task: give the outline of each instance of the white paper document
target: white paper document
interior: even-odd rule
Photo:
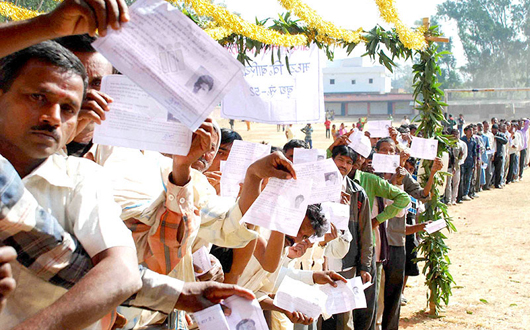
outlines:
[[[92,45],[121,72],[130,78],[168,110],[172,117],[184,124],[194,132],[229,90],[234,86],[237,80],[243,80],[243,67],[230,53],[211,38],[177,8],[164,0],[138,0],[129,8],[130,20],[118,31],[109,29],[106,37],[99,38]]]
[[[208,249],[204,246],[203,246],[192,254],[192,258],[193,262],[194,265],[201,269],[201,272],[195,275],[200,276],[204,274],[210,270],[213,266],[212,266],[210,258]]]
[[[435,221],[427,225],[426,225],[424,230],[429,234],[439,231],[445,228],[446,228],[447,225],[445,220],[441,219],[436,221]]]
[[[396,173],[396,169],[400,163],[400,155],[389,155],[374,153],[372,163],[373,168],[375,173]]]
[[[224,300],[223,304],[231,309],[231,315],[227,316],[226,318],[228,325],[231,330],[269,330],[263,314],[263,311],[256,299],[252,300],[248,300],[238,296],[234,295]]]
[[[322,149],[312,149],[298,148],[294,148],[293,151],[293,164],[299,164],[303,163],[314,162],[327,159],[326,158],[326,151]]]
[[[327,160],[308,163],[297,164],[293,165],[297,176],[297,180],[313,180],[313,185],[311,191],[311,195],[309,199],[309,205],[319,203],[330,201],[331,202],[340,202],[343,177],[332,159],[325,159]]]
[[[230,330],[226,318],[222,309],[220,305],[217,304],[212,306],[198,312],[192,313],[195,319],[200,330]]]
[[[381,121],[367,121],[363,129],[363,130],[369,132],[371,138],[379,137],[380,138],[389,137],[389,128],[392,127],[392,122],[389,120],[385,120]]]
[[[433,160],[436,158],[438,146],[438,140],[434,139],[426,139],[417,137],[413,137],[410,149],[410,156],[416,158],[422,159]]]
[[[341,281],[336,281],[337,287],[334,287],[329,284],[319,286],[320,290],[326,295],[326,298],[324,312],[328,315],[343,313],[350,311],[356,308],[355,303],[355,297],[351,287],[347,284]]]
[[[348,230],[348,227],[350,215],[350,205],[343,204],[339,203],[329,202],[325,202],[321,204],[323,212],[328,220],[334,224],[337,229],[342,230]]]
[[[326,295],[316,286],[309,285],[297,280],[293,279],[286,275],[279,287],[274,299],[273,304],[278,307],[291,312],[297,311],[315,319],[322,313],[323,306],[325,306],[326,299]]]
[[[367,158],[370,154],[372,149],[371,145],[370,140],[369,138],[365,136],[363,132],[356,132],[351,135],[350,138],[351,143],[349,145],[352,149],[365,158]]]
[[[221,196],[236,198],[238,195],[240,188],[239,184],[243,183],[248,167],[257,160],[270,154],[271,147],[268,145],[237,140],[233,144],[226,162],[223,169],[220,184],[221,182]]]
[[[265,188],[242,218],[240,222],[244,222],[280,232],[292,236],[297,236],[299,230],[305,216],[309,200],[311,190],[312,180],[305,180],[297,179],[283,180],[275,178],[271,178]]]
[[[101,91],[113,98],[113,102],[109,104],[110,110],[106,114],[106,120],[100,125],[95,125],[94,142],[103,145],[110,145],[145,150],[149,150],[178,155],[187,155],[191,146],[192,132],[184,125],[176,121],[167,121],[167,111],[161,105],[127,77],[122,75],[104,76],[101,85]]]
[[[244,72],[244,81],[238,80],[238,85],[227,94],[222,103],[222,118],[236,119],[273,124],[286,124],[316,122],[324,122],[325,116],[322,76],[320,61],[322,57],[317,47],[308,48],[302,47],[296,47],[288,53],[283,47],[279,50],[284,53],[279,59],[276,48],[269,51],[264,51],[254,59],[254,54],[249,54],[253,61],[250,65],[246,66]],[[271,64],[271,56],[274,52],[275,62]],[[284,59],[286,54],[289,58],[288,62]],[[290,72],[286,69],[289,64]]]
[[[364,291],[366,288],[373,284],[374,283],[367,283],[363,285],[361,277],[353,277],[355,278],[349,279],[347,284],[350,289],[352,290],[353,296],[353,309],[358,309],[365,308],[367,307],[365,294]]]

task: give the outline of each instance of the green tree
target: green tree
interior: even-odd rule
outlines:
[[[461,69],[469,75],[472,87],[514,87],[525,86],[529,83],[530,65],[529,42],[530,32],[530,0],[513,1],[509,0],[449,0],[438,6],[437,20],[451,19],[456,20],[459,36],[461,40],[468,63]]]

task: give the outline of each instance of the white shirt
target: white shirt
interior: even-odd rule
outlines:
[[[88,253],[92,257],[109,248],[122,246],[134,248],[134,243],[130,232],[120,218],[121,209],[114,201],[108,178],[101,167],[91,161],[75,157],[67,157],[63,154],[56,154],[51,156],[42,164],[22,180],[25,186],[43,208],[54,216],[65,230],[76,237]],[[17,287],[9,299],[5,310],[0,316],[0,323],[3,329],[10,329],[30,316],[50,305],[63,295],[67,290],[49,283],[31,273],[17,263],[13,263],[13,276],[17,283]],[[102,329],[100,321],[86,329]]]

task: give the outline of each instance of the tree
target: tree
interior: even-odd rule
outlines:
[[[438,6],[437,20],[454,19],[457,23],[458,31],[468,63],[462,68],[465,73],[470,75],[472,87],[518,87],[528,85],[530,74],[530,58],[528,41],[530,36],[530,0],[522,0],[517,2],[509,0],[449,0]]]

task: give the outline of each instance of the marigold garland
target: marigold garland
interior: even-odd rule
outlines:
[[[233,14],[225,8],[215,5],[203,0],[184,0],[185,3],[192,6],[196,13],[201,16],[205,16],[213,18],[219,25],[229,31],[266,44],[288,47],[307,45],[307,36],[300,34],[293,35],[283,34],[259,25],[249,23],[237,16]]]
[[[213,28],[205,28],[204,31],[213,39],[218,41],[223,39],[227,37],[233,33],[233,31],[231,31],[223,27],[215,27]]]
[[[41,13],[21,7],[17,6],[10,2],[2,1],[0,4],[0,15],[7,17],[15,21],[23,20],[33,18],[41,14]]]
[[[426,28],[422,26],[415,31],[407,27],[401,20],[398,15],[395,7],[394,0],[375,0],[380,12],[381,17],[387,22],[393,24],[395,27],[400,40],[406,48],[413,50],[419,50],[424,49],[427,45],[425,37]]]
[[[303,34],[290,35],[281,33],[256,24],[249,23],[222,7],[214,5],[206,0],[182,0],[187,4],[191,5],[199,15],[214,18],[215,24],[205,27],[205,32],[216,40],[221,40],[231,34],[235,33],[266,44],[288,47],[306,45],[309,37]],[[317,31],[317,35],[309,38],[309,42],[315,40],[328,45],[336,45],[339,41],[358,43],[362,41],[362,27],[356,31],[347,30],[337,27],[333,23],[324,20],[310,7],[299,0],[278,0],[282,6],[293,13],[307,23],[309,27]],[[416,30],[412,30],[403,23],[399,17],[393,0],[375,0],[380,12],[381,17],[387,22],[393,24],[401,41],[407,49],[418,50],[424,49],[427,45],[425,37],[426,28],[422,26]],[[17,6],[10,2],[2,1],[0,5],[0,15],[4,16],[16,21],[32,18],[41,14],[32,10]],[[171,2],[176,2],[176,0],[167,0]]]
[[[362,40],[361,35],[364,29],[360,28],[356,31],[347,30],[337,27],[332,23],[321,18],[316,11],[301,1],[299,0],[278,0],[281,5],[286,9],[294,13],[298,17],[307,23],[309,27],[315,29],[321,35],[325,35],[334,39],[340,40],[341,39],[349,43],[358,43]],[[327,38],[321,37],[319,38],[323,40]]]

